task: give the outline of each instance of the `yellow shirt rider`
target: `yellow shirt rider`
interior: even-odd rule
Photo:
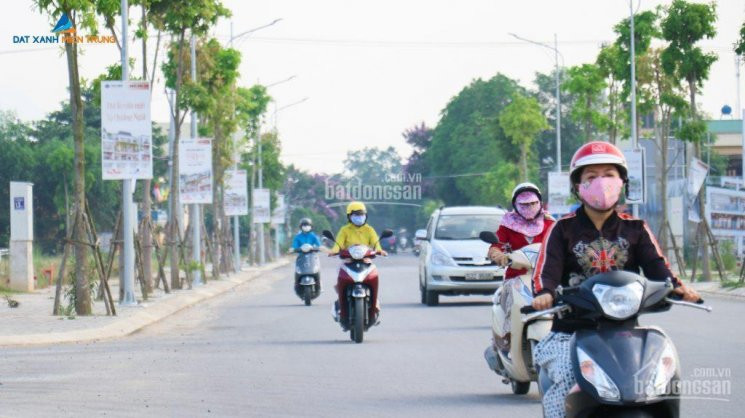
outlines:
[[[342,250],[347,249],[354,245],[364,245],[373,249],[377,252],[386,255],[379,242],[379,238],[374,228],[367,224],[366,206],[361,202],[351,202],[347,207],[346,211],[349,222],[340,229],[336,237],[336,242],[331,251],[330,257],[337,254]]]

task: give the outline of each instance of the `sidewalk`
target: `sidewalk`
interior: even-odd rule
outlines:
[[[745,301],[745,287],[733,288],[722,288],[720,282],[715,280],[716,281],[704,282],[698,282],[692,283],[688,282],[687,285],[692,287],[698,291],[704,299],[709,295],[730,298],[737,299]]]
[[[54,286],[31,293],[15,294],[11,298],[21,303],[17,308],[10,308],[4,299],[0,299],[0,346],[38,345],[106,340],[126,336],[163,319],[181,310],[226,292],[257,277],[264,272],[287,265],[291,259],[285,257],[261,267],[246,267],[239,273],[221,277],[218,281],[208,281],[205,285],[189,290],[176,290],[167,295],[159,288],[146,301],[135,307],[121,307],[116,305],[117,316],[106,316],[104,301],[94,301],[93,308],[94,314],[90,316],[65,317],[51,315],[54,299]],[[117,281],[111,281],[111,291],[116,303],[119,290]],[[137,285],[137,299],[142,299]]]

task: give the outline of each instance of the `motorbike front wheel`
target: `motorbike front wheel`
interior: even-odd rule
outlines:
[[[305,285],[304,288],[303,299],[306,306],[310,306],[311,305],[312,295],[312,286],[308,285]]]
[[[530,388],[530,382],[521,382],[510,379],[511,388],[513,392],[513,394],[518,395],[524,395],[528,393]]]
[[[365,302],[364,298],[356,298],[354,302],[353,320],[352,329],[352,337],[355,343],[363,343],[364,334]]]

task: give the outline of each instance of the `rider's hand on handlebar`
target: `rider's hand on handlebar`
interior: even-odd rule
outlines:
[[[491,261],[500,266],[507,266],[509,259],[507,255],[499,249],[495,247],[491,247],[488,252],[488,256]]]
[[[533,300],[532,305],[535,310],[539,311],[548,309],[552,307],[553,303],[553,296],[549,293],[545,293],[538,296]]]
[[[684,301],[695,303],[701,299],[699,294],[696,291],[696,290],[685,285],[681,285],[673,290],[673,294],[674,293],[681,296]]]
[[[388,256],[388,254],[385,250],[381,250],[377,253],[379,253],[379,255],[384,256]]]

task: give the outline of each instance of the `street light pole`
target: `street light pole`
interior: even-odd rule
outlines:
[[[631,101],[631,147],[633,151],[636,151],[638,144],[637,132],[636,101],[636,89],[635,66],[635,42],[634,19],[633,1],[629,0],[630,14],[630,55],[631,89],[630,95]],[[633,204],[632,207],[633,216],[638,217],[639,215],[639,204]],[[663,150],[663,152],[667,152],[667,150]]]
[[[122,243],[123,263],[121,276],[122,296],[120,304],[124,306],[135,306],[137,303],[134,293],[134,265],[135,261],[134,250],[134,226],[133,217],[135,216],[134,205],[132,198],[134,181],[133,179],[124,179],[122,186]],[[128,81],[128,43],[127,39],[128,33],[128,0],[121,0],[121,18],[122,22],[121,53],[122,81]]]
[[[192,260],[199,264],[201,261],[201,217],[199,204],[193,203],[190,209],[190,220],[192,236]],[[192,33],[190,42],[191,56],[191,81],[197,83],[196,52],[196,37]],[[191,127],[190,131],[192,139],[197,138],[197,114],[192,109],[191,116]],[[202,285],[201,270],[198,268],[193,271],[193,276],[192,285],[197,286]]]
[[[556,122],[556,150],[557,154],[556,159],[556,170],[560,173],[562,169],[561,166],[561,107],[560,88],[561,82],[559,62],[559,57],[561,56],[563,66],[563,57],[558,49],[558,44],[557,35],[554,33],[554,46],[549,45],[544,43],[527,39],[519,36],[513,33],[509,33],[509,35],[519,40],[547,48],[554,51],[555,61],[555,84],[556,106],[555,116]]]
[[[233,229],[234,251],[234,263],[236,272],[241,270],[240,251],[239,216],[233,216]],[[273,25],[282,20],[282,18],[278,18],[267,24],[262,26],[245,31],[235,36],[233,33],[233,21],[230,22],[230,34],[229,45],[232,50],[234,40],[243,36]],[[238,170],[238,162],[240,158],[237,145],[234,152],[234,170]]]

